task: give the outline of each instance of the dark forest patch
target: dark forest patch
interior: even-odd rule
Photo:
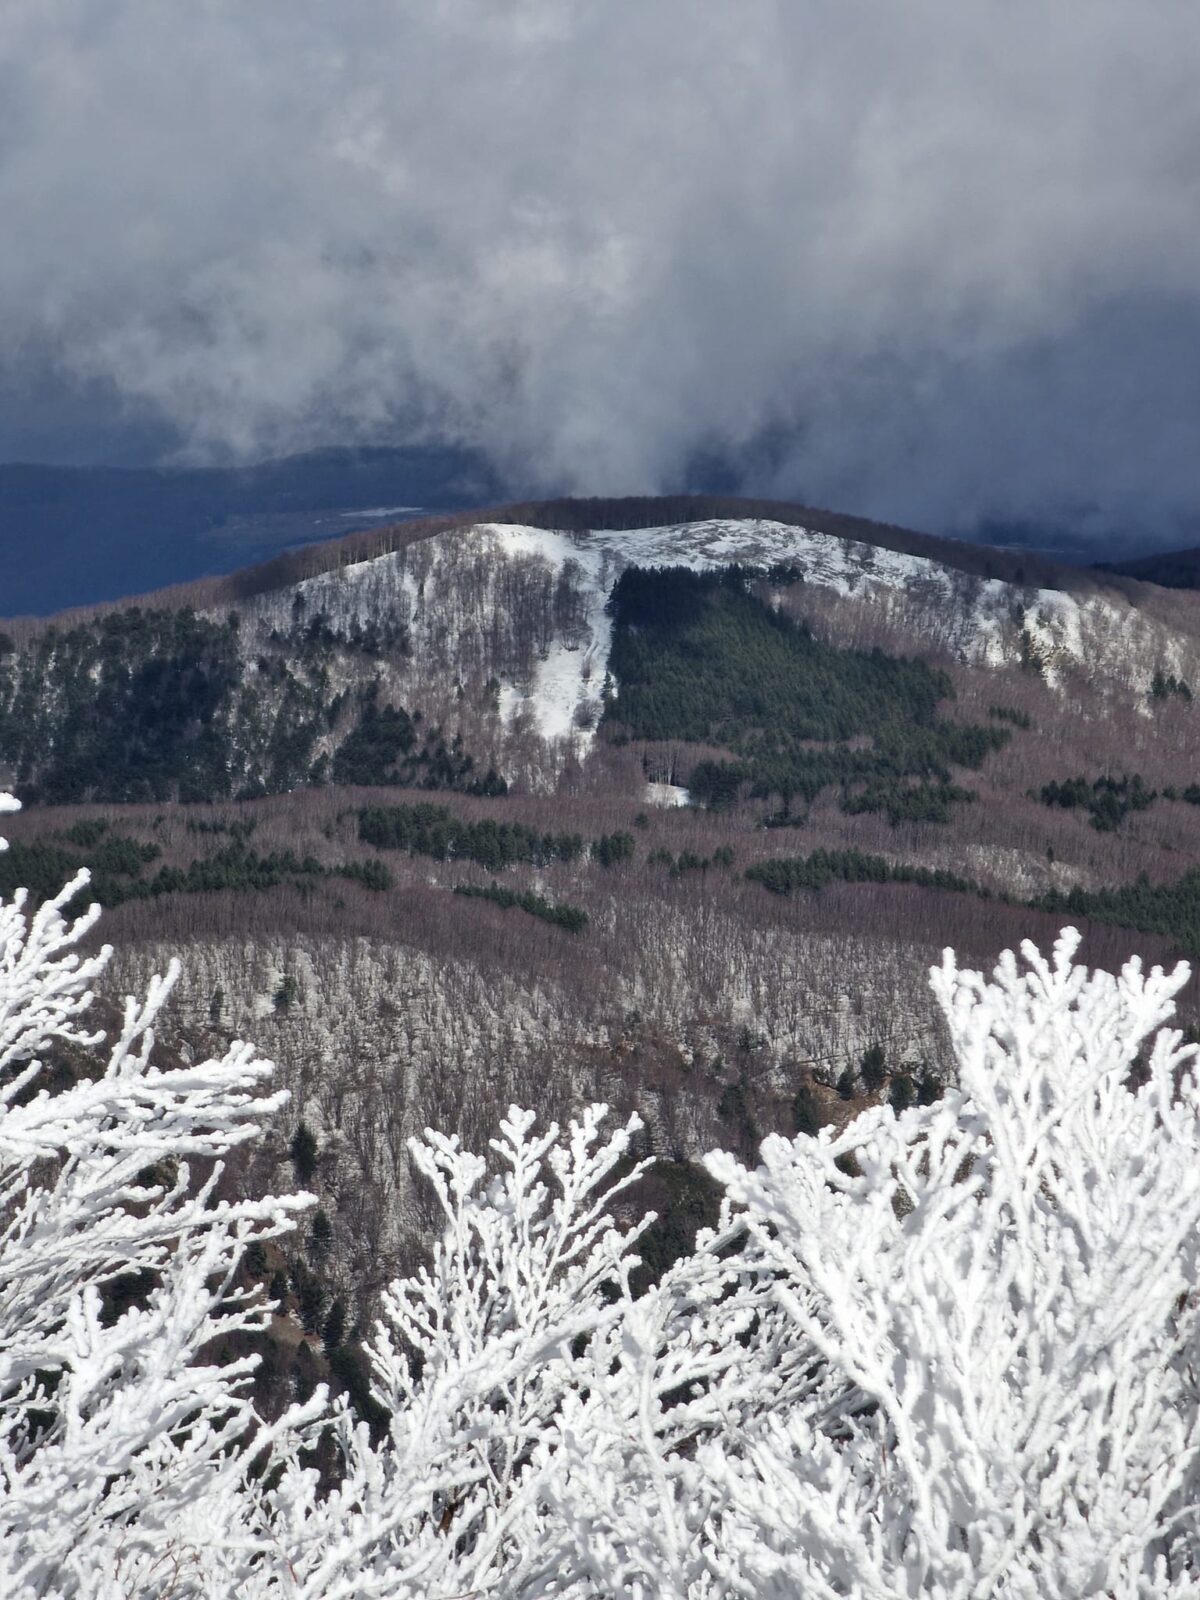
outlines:
[[[330,781],[358,785],[403,784],[496,797],[508,787],[494,770],[481,771],[459,736],[448,742],[440,728],[423,724],[419,713],[381,703],[378,681],[365,684],[353,697],[332,691],[324,637],[310,629],[289,642],[286,653],[262,653],[249,671],[240,651],[240,622],[233,612],[219,624],[189,611],[130,608],[66,629],[46,628],[23,650],[0,655],[0,764],[27,802],[36,804],[201,802],[258,798]],[[317,753],[321,741],[349,716],[354,719],[330,757]]]
[[[1007,728],[962,725],[940,718],[939,705],[955,696],[947,674],[918,659],[836,647],[816,639],[808,628],[767,606],[752,592],[757,573],[732,566],[720,572],[699,574],[683,568],[624,571],[609,602],[615,624],[610,667],[621,689],[606,705],[606,721],[628,736],[657,741],[676,740],[728,747],[736,760],[699,762],[687,781],[693,799],[716,809],[731,804],[746,786],[755,797],[779,796],[786,816],[795,800],[810,802],[829,786],[841,786],[844,810],[886,812],[892,820],[946,821],[954,804],[971,799],[971,792],[952,782],[952,768],[977,768],[1012,736]]]
[[[1167,935],[1184,951],[1193,955],[1200,953],[1200,868],[1193,868],[1171,884],[1152,884],[1144,877],[1130,885],[1092,890],[1076,887],[1066,892],[1052,891],[1030,903],[1035,909],[1089,919],[1139,931]]]
[[[890,863],[883,858],[855,850],[822,850],[803,856],[770,859],[756,863],[746,870],[746,877],[777,895],[787,895],[796,890],[817,890],[834,881],[852,883],[897,883],[969,893],[989,898],[989,892],[970,880],[946,870]]]
[[[438,860],[469,860],[493,872],[520,863],[541,866],[578,860],[585,854],[582,834],[541,832],[521,824],[483,819],[472,823],[461,820],[447,808],[431,804],[360,808],[357,814],[359,840],[381,849],[404,851]]]
[[[1092,826],[1098,831],[1115,831],[1130,812],[1145,810],[1158,798],[1158,792],[1146,786],[1140,774],[1118,776],[1106,775],[1089,781],[1082,776],[1045,784],[1037,795],[1043,805],[1065,809],[1082,809],[1088,813]]]
[[[145,867],[156,860],[161,852],[154,846],[106,832],[99,842],[70,850],[54,840],[15,841],[0,856],[0,895],[11,895],[17,887],[26,887],[34,904],[52,897],[85,865],[91,873],[87,896],[110,908],[131,900],[153,899],[176,894],[264,891],[286,885],[310,889],[323,879],[341,877],[377,893],[391,888],[391,876],[384,864],[371,859],[324,865],[311,854],[301,856],[291,850],[260,853],[246,846],[243,838],[183,866],[164,865],[151,877],[142,876]]]
[[[589,919],[585,910],[568,904],[552,902],[533,891],[518,892],[497,884],[483,885],[457,885],[453,892],[458,896],[486,900],[504,910],[517,909],[571,933],[581,932],[586,926]]]

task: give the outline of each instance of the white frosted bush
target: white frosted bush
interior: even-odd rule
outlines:
[[[244,1573],[262,1566],[243,1449],[256,1423],[247,1396],[250,1362],[215,1366],[205,1348],[224,1335],[262,1325],[263,1313],[231,1289],[232,1274],[247,1243],[286,1231],[307,1197],[229,1203],[215,1199],[219,1165],[201,1182],[191,1169],[250,1136],[280,1100],[257,1093],[271,1070],[248,1045],[235,1044],[222,1059],[162,1070],[152,1062],[153,1024],[175,980],[173,971],[151,984],[143,1000],[128,999],[116,1037],[109,1042],[85,1026],[94,984],[109,960],[109,948],[84,957],[77,948],[96,922],[97,907],[71,920],[63,912],[87,880],[85,873],[30,916],[24,891],[0,906],[0,1594],[6,1597],[223,1593]],[[89,1073],[54,1093],[41,1084],[45,1051],[89,1052]],[[118,1316],[105,1314],[103,1291],[127,1274],[146,1274],[144,1302]]]
[[[932,976],[958,1061],[957,1083],[930,1107],[869,1109],[843,1130],[765,1142],[755,1169],[716,1153],[707,1165],[727,1190],[720,1223],[646,1292],[630,1287],[645,1220],[628,1215],[636,1120],[606,1136],[599,1106],[560,1132],[511,1107],[486,1160],[431,1132],[411,1152],[445,1219],[425,1270],[391,1287],[367,1347],[375,1397],[388,1419],[376,1432],[322,1395],[267,1428],[249,1402],[250,1361],[214,1364],[213,1340],[262,1325],[265,1309],[234,1289],[236,1264],[249,1241],[285,1233],[308,1198],[221,1201],[212,1165],[280,1104],[259,1090],[270,1069],[244,1044],[197,1066],[156,1066],[152,1030],[173,974],[127,1004],[116,1038],[102,1043],[87,1017],[108,953],[80,954],[97,914],[65,915],[79,881],[30,916],[23,894],[0,906],[0,1596],[272,1600],[464,1600],[464,1596],[902,1600],[1066,1600],[1199,1595],[1196,1351],[1200,1165],[1195,1050],[1165,1026],[1187,970],[1090,974],[1074,962],[1079,937],[1068,929],[1048,958],[1028,946],[985,978],[946,961]],[[341,1478],[323,1486],[303,1451],[319,1427],[332,1429]],[[90,1065],[54,1093],[44,1083],[43,1057],[64,1050]],[[141,1272],[146,1293],[120,1315],[105,1298],[116,1277]]]

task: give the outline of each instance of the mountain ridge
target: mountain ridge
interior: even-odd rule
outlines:
[[[1191,590],[1200,589],[1200,546],[1157,553],[1149,556],[1113,563],[1097,563],[1099,570],[1133,578],[1163,587]]]
[[[228,573],[193,579],[91,603],[63,608],[42,617],[23,619],[8,611],[4,625],[20,620],[43,623],[68,614],[72,618],[137,604],[213,606],[228,604],[398,549],[417,540],[481,523],[504,522],[566,532],[581,532],[600,527],[628,531],[710,520],[769,520],[943,562],[972,575],[1040,586],[1093,585],[1100,570],[1124,580],[1120,570],[1058,563],[1037,554],[929,534],[901,526],[790,502],[739,496],[687,495],[574,498],[503,502],[447,511],[313,541]]]

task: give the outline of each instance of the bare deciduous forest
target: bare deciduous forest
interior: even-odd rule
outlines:
[[[432,1124],[480,1145],[510,1101],[562,1116],[595,1099],[644,1118],[643,1141],[680,1175],[665,1200],[694,1226],[705,1208],[694,1161],[715,1145],[751,1156],[762,1136],[843,1121],[867,1100],[936,1096],[951,1061],[925,978],[945,945],[985,966],[1002,947],[1079,923],[1087,962],[1117,968],[1133,948],[1158,961],[1200,947],[1200,800],[1195,771],[1200,616],[1192,596],[786,506],[686,501],[556,503],[405,526],[287,555],[257,571],[40,623],[5,624],[0,642],[0,780],[33,803],[11,823],[5,877],[45,893],[86,862],[119,954],[108,987],[138,990],[173,950],[185,952],[184,974],[160,1029],[182,1056],[234,1036],[252,1036],[277,1060],[294,1100],[242,1181],[264,1192],[302,1158],[326,1218],[286,1292],[362,1320],[381,1285],[418,1253],[432,1223],[412,1182],[406,1140]]]

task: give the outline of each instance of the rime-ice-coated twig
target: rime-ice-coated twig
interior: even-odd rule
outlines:
[[[644,1293],[631,1287],[643,1222],[622,1224],[637,1119],[606,1134],[600,1105],[561,1130],[511,1107],[485,1159],[432,1130],[410,1152],[444,1219],[427,1267],[390,1288],[367,1349],[383,1437],[321,1396],[266,1428],[248,1400],[249,1363],[213,1364],[212,1341],[259,1324],[264,1310],[232,1290],[245,1243],[285,1231],[307,1199],[226,1202],[189,1176],[188,1158],[221,1156],[279,1102],[255,1095],[269,1070],[246,1045],[196,1067],[156,1068],[152,1030],[173,974],[127,1004],[118,1038],[104,1047],[87,1025],[90,988],[108,957],[76,954],[94,914],[66,921],[67,891],[29,918],[22,896],[0,912],[0,1593],[15,1600],[453,1600],[494,1595],[509,1600],[1088,1600],[1200,1596],[1197,1334],[1200,1143],[1194,1049],[1165,1026],[1187,969],[1089,973],[1075,963],[1079,936],[1067,929],[1048,957],[1029,945],[985,978],[946,959],[931,977],[957,1056],[957,1083],[933,1106],[870,1109],[841,1131],[766,1141],[755,1169],[716,1153],[707,1164],[727,1190],[719,1223]],[[40,1083],[39,1055],[63,1046],[88,1053],[96,1070],[53,1094]],[[333,1431],[341,1480],[324,1488],[301,1448],[319,1426]],[[118,1315],[104,1301],[113,1277],[139,1268],[149,1275],[145,1300]]]
[[[97,909],[69,921],[63,911],[88,880],[83,874],[29,917],[23,892],[0,907],[0,1592],[14,1600],[24,1597],[233,1593],[243,1574],[263,1568],[264,1534],[248,1484],[246,1446],[257,1423],[246,1394],[252,1359],[217,1367],[206,1351],[221,1336],[262,1325],[264,1309],[231,1291],[232,1274],[247,1243],[287,1231],[307,1197],[228,1202],[214,1198],[219,1168],[203,1183],[192,1182],[189,1157],[215,1157],[249,1136],[281,1098],[257,1093],[272,1069],[246,1044],[234,1044],[222,1059],[164,1071],[153,1064],[153,1024],[170,992],[175,972],[153,982],[143,1000],[127,999],[119,1031],[110,1043],[84,1023],[109,950],[83,959],[76,947],[95,922]],[[91,1073],[54,1092],[40,1084],[42,1055],[65,1046],[89,1051]],[[145,1301],[118,1316],[105,1310],[104,1290],[120,1275],[146,1274]],[[293,1413],[280,1433],[293,1435],[303,1419]]]

